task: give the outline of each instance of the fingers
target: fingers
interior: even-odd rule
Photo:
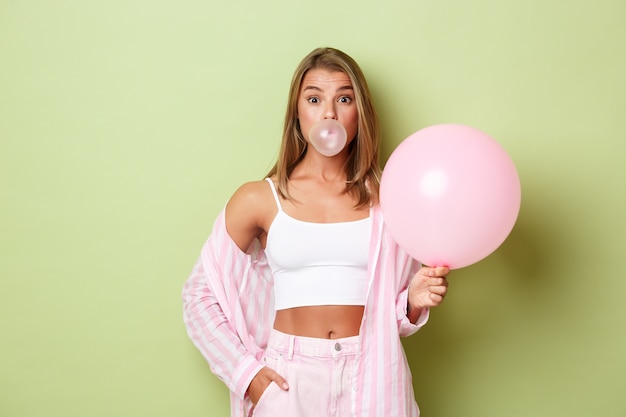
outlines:
[[[430,291],[437,294],[445,296],[447,289],[448,285],[447,276],[450,271],[448,267],[437,267],[431,268],[428,272],[428,278],[426,282],[428,286]]]
[[[430,295],[432,300],[435,301],[441,298],[441,300],[446,296],[447,292],[447,286],[430,286],[429,289]]]
[[[278,385],[282,390],[288,390],[289,388],[285,379],[275,371],[268,367],[264,367],[255,375],[250,384],[247,391],[250,398],[253,404],[257,403],[263,393],[272,382]]]
[[[444,266],[445,267],[436,267],[428,269],[428,277],[425,281],[426,286],[427,284],[428,297],[432,302],[434,307],[440,304],[446,296],[448,288],[448,283],[447,276],[450,272],[449,268]]]
[[[441,267],[436,267],[428,268],[428,276],[433,277],[445,277],[449,274],[450,270],[449,268],[444,266],[439,266]]]
[[[448,289],[448,283],[447,276],[451,270],[447,267],[442,266],[438,267],[422,267],[413,278],[409,287],[409,306],[413,309],[419,309],[429,307],[435,307],[441,304],[447,293]]]
[[[444,293],[446,292],[449,285],[447,280],[444,278],[432,278],[427,281],[427,285],[430,292],[434,292],[439,294]]]
[[[426,282],[429,287],[433,287],[437,286],[448,287],[448,281],[447,277],[450,272],[449,268],[445,266],[440,266],[435,268],[426,268],[428,269],[427,273],[428,279],[426,279]]]
[[[448,280],[444,277],[433,277],[425,280],[426,285],[430,287],[439,286],[444,287],[448,287]]]
[[[432,302],[432,306],[435,307],[442,303],[444,296],[436,293],[432,293],[432,291],[429,295],[429,299],[430,298]]]
[[[288,390],[289,386],[285,378],[284,378],[279,374],[273,370],[270,369],[270,370],[267,375],[267,378],[277,384],[280,388],[284,390]]]

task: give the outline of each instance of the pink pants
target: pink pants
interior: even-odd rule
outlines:
[[[264,360],[267,366],[275,370],[285,378],[289,385],[289,390],[285,391],[272,382],[262,395],[252,413],[253,417],[324,417],[328,416],[347,417],[351,415],[351,407],[354,384],[353,379],[355,370],[359,336],[337,339],[323,339],[294,336],[272,330]]]

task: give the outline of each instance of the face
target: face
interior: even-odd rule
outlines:
[[[314,124],[324,119],[331,118],[340,122],[347,131],[347,143],[351,142],[356,135],[358,126],[358,112],[353,87],[349,77],[343,72],[324,69],[312,69],[305,74],[300,89],[298,99],[298,115],[301,131],[307,141],[309,131]]]

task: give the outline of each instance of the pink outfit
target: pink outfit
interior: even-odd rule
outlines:
[[[336,339],[309,338],[290,335],[272,330],[264,359],[266,365],[275,370],[289,382],[289,390],[285,391],[273,383],[264,391],[253,411],[253,417],[295,416],[300,417],[343,417],[352,415],[352,392],[357,388],[353,384],[359,356],[359,336]]]
[[[273,279],[265,254],[258,241],[254,242],[246,253],[242,252],[226,232],[224,209],[215,221],[213,230],[202,250],[201,255],[183,289],[184,319],[189,336],[208,362],[212,371],[224,382],[231,392],[231,417],[245,417],[253,407],[246,395],[246,391],[252,379],[264,365],[263,359],[274,320]],[[406,316],[408,283],[420,265],[408,256],[393,240],[384,226],[380,206],[371,208],[372,227],[369,255],[368,289],[364,315],[360,330],[355,371],[351,378],[351,417],[418,417],[420,412],[414,398],[411,375],[400,338],[414,333],[428,321],[428,310],[424,310],[416,324],[411,324]]]

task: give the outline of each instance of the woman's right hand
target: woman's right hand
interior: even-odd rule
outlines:
[[[248,388],[247,392],[250,399],[255,406],[257,404],[261,396],[270,384],[272,382],[276,383],[280,388],[286,391],[289,387],[286,380],[274,370],[268,367],[264,367],[255,375]]]

